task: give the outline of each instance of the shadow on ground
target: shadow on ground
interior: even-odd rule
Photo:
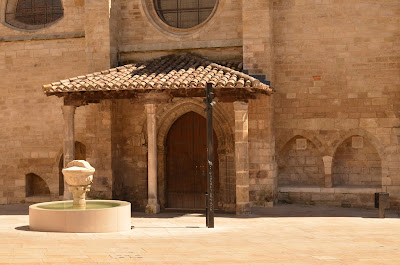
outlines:
[[[343,208],[342,207],[324,206],[301,205],[297,204],[279,204],[271,208],[252,208],[252,214],[245,216],[237,216],[233,214],[219,213],[220,212],[215,213],[215,217],[226,218],[262,218],[269,217],[273,218],[292,217],[350,217],[373,218],[378,218],[378,209]],[[150,215],[140,212],[133,212],[132,216],[136,218],[176,218],[188,215],[197,215],[205,218],[205,212],[176,212],[164,211],[156,215]],[[391,209],[390,211],[386,211],[386,218],[400,218],[400,212]]]
[[[378,218],[378,209],[343,208],[342,207],[322,206],[317,206],[293,204],[279,204],[271,208],[252,208],[252,214],[248,216],[237,216],[233,214],[229,214],[217,212],[215,213],[215,217],[226,218],[262,218],[269,217],[274,218],[281,217],[351,217],[374,218]],[[151,215],[140,212],[132,212],[132,218],[178,218],[187,215],[203,217],[205,218],[205,211],[201,212],[189,211],[191,212],[166,210],[158,214]],[[26,203],[24,204],[0,205],[0,216],[5,215],[29,215],[29,207],[31,204]],[[400,218],[400,212],[395,210],[386,211],[386,218]]]
[[[252,213],[257,216],[262,217],[351,217],[374,218],[378,218],[378,209],[345,208],[342,207],[326,206],[298,205],[299,204],[279,204],[275,207],[271,208],[253,208]],[[386,218],[399,218],[399,211],[391,210],[386,212]]]
[[[27,225],[23,226],[15,227],[15,230],[24,231],[31,231],[29,225]]]
[[[25,203],[23,204],[16,204],[4,205],[0,205],[0,216],[3,215],[28,215],[29,213],[29,206],[33,204],[31,203]]]

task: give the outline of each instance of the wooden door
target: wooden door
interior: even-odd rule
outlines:
[[[205,209],[205,193],[207,189],[206,163],[207,157],[206,119],[197,113],[190,112],[181,116],[170,128],[167,139],[167,204],[169,208],[196,209]],[[218,176],[217,140],[214,132],[214,176],[215,198],[218,198],[218,190],[219,185]]]

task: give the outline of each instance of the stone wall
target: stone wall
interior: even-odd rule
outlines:
[[[380,191],[380,189],[374,188],[352,188],[348,187],[342,188],[309,188],[305,187],[301,188],[285,187],[280,187],[278,198],[280,202],[287,203],[297,203],[313,205],[323,205],[341,207],[349,208],[350,207],[374,208],[374,193]]]
[[[1,111],[0,118],[1,129],[0,146],[0,164],[2,168],[0,175],[0,204],[21,202],[25,201],[26,174],[30,173],[35,174],[42,178],[50,190],[50,199],[59,199],[59,166],[62,159],[63,139],[63,117],[61,107],[64,101],[55,97],[46,97],[42,91],[42,85],[68,78],[88,73],[87,58],[87,42],[84,21],[84,0],[64,1],[64,17],[50,27],[36,31],[19,30],[5,24],[3,9],[7,1],[1,0],[0,5],[0,76],[0,88],[2,95],[0,102]],[[86,113],[90,106],[77,108],[75,117],[76,135],[76,140],[88,146],[90,151],[92,147],[87,141]],[[99,68],[103,69],[109,68],[110,62]],[[99,181],[104,182],[102,176]]]
[[[248,71],[250,74],[257,75],[264,75],[268,81],[272,81],[274,68],[273,57],[274,48],[273,37],[273,28],[275,23],[280,23],[280,21],[275,22],[273,19],[273,4],[276,1],[266,0],[245,0],[242,9],[243,31],[243,59],[244,69]]]
[[[249,185],[250,183],[249,192],[251,205],[256,206],[271,206],[275,199],[277,194],[276,192],[277,182],[276,172],[275,151],[275,139],[273,134],[272,125],[273,117],[272,100],[271,96],[262,96],[258,99],[252,100],[249,101],[249,138]]]
[[[113,197],[119,199],[125,200],[133,202],[133,210],[139,209],[144,210],[147,203],[147,148],[145,144],[147,136],[146,133],[146,118],[144,104],[136,104],[127,100],[119,100],[114,103],[113,112],[112,142],[113,154]]]
[[[322,156],[333,157],[335,153],[340,155],[343,146],[337,147],[351,136],[358,135],[368,139],[376,150],[372,155],[367,147],[359,162],[350,162],[351,158],[345,155],[340,158],[343,162],[339,167],[338,160],[334,161],[334,175],[342,171],[354,171],[351,178],[360,179],[365,177],[366,172],[351,166],[360,162],[368,170],[369,160],[382,161],[382,169],[379,175],[379,165],[373,165],[373,179],[365,185],[374,185],[382,182],[382,189],[389,192],[393,207],[398,207],[400,200],[400,173],[399,120],[400,66],[399,23],[398,16],[400,9],[398,1],[370,1],[273,1],[274,71],[273,87],[277,89],[275,96],[275,120],[274,125],[277,142],[281,147],[298,134],[304,137],[316,139]],[[361,184],[360,180],[353,183]]]
[[[85,29],[86,49],[87,65],[88,73],[105,70],[117,66],[117,48],[118,40],[117,35],[118,18],[117,14],[119,5],[115,4],[119,1],[103,0],[85,0],[85,10],[84,23]]]
[[[122,62],[145,60],[181,50],[195,52],[201,54],[206,54],[208,58],[216,60],[235,59],[242,59],[241,51],[242,41],[242,26],[241,21],[242,13],[242,1],[236,0],[223,0],[217,1],[218,7],[209,21],[202,26],[191,30],[182,31],[174,29],[170,27],[163,27],[161,21],[157,16],[151,7],[152,0],[120,0],[121,11],[120,18],[120,48]]]
[[[276,179],[277,170],[275,158],[275,138],[273,130],[273,121],[274,117],[273,104],[273,96],[249,101],[249,146],[250,188],[250,201],[252,206],[271,206],[275,200],[277,195],[277,177]],[[244,1],[242,8],[243,32],[243,69],[254,75],[263,75],[267,81],[272,81],[274,68],[273,61],[273,17],[272,1],[254,0]]]
[[[83,107],[84,108],[88,108],[86,111],[86,126],[85,130],[87,153],[87,161],[96,169],[91,190],[88,194],[89,198],[108,199],[112,199],[112,142],[111,136],[112,124],[112,104],[111,100],[102,100],[100,103]]]
[[[0,164],[3,169],[0,175],[2,184],[0,188],[0,203],[12,203],[24,201],[25,195],[25,174],[32,173],[39,175],[47,184],[53,197],[58,197],[58,157],[63,145],[62,135],[63,121],[61,108],[62,100],[54,97],[48,99],[42,91],[41,85],[69,77],[78,75],[85,71],[85,43],[83,38],[71,38],[66,39],[19,41],[0,42],[0,68],[1,74],[0,87],[2,94],[0,102],[1,108],[0,121],[1,125],[0,150]],[[77,135],[82,135],[82,131],[78,131]],[[79,111],[77,116],[83,115]],[[0,30],[5,27],[0,25]]]
[[[119,23],[119,1],[103,0],[85,0],[85,37],[87,65],[87,72],[90,73],[104,70],[118,66],[118,53],[119,33],[118,29]],[[110,100],[103,100],[99,103],[81,107],[86,110],[86,140],[88,152],[87,159],[92,166],[96,168],[96,174],[94,178],[94,183],[88,196],[95,198],[112,198],[113,173],[112,146],[113,109],[114,103]]]

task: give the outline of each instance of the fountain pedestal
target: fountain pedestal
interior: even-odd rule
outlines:
[[[86,192],[90,191],[90,185],[86,186],[70,186],[69,189],[73,196],[73,206],[76,207],[81,208],[85,208],[86,206]]]

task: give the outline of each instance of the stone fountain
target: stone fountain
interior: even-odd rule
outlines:
[[[129,202],[112,200],[86,200],[86,192],[88,192],[93,182],[93,177],[95,170],[87,161],[81,160],[74,160],[67,165],[62,171],[66,182],[73,196],[73,200],[40,203],[29,206],[29,225],[31,230],[39,231],[54,232],[94,233],[101,232],[114,232],[127,231],[131,229],[131,205]]]
[[[93,175],[95,170],[87,161],[81,160],[75,160],[69,163],[68,163],[67,167],[62,170],[63,175],[65,180],[69,187],[69,191],[73,194],[73,207],[80,208],[86,208],[86,192],[90,191],[91,184],[93,183]]]

